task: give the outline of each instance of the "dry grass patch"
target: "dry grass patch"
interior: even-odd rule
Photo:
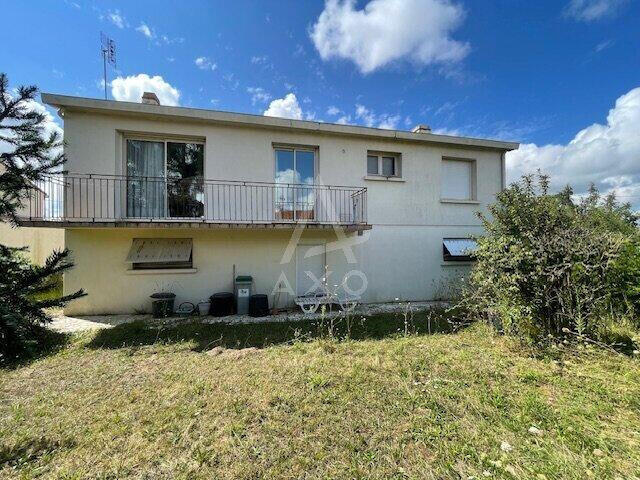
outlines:
[[[211,342],[199,340],[211,326],[194,325],[194,331],[169,332],[156,342],[147,341],[153,333],[136,325],[119,327],[110,343],[106,331],[78,336],[62,351],[26,366],[0,372],[0,476],[10,478],[418,478],[558,478],[567,479],[633,477],[640,469],[640,390],[638,361],[590,349],[557,357],[532,357],[481,325],[456,334],[397,336],[356,341],[312,340],[262,347],[245,355],[222,353],[210,357],[198,349]],[[531,425],[541,430],[541,434],[528,433]]]

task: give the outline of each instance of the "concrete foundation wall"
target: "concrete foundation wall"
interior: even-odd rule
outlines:
[[[287,250],[293,230],[259,230],[97,229],[66,230],[65,243],[72,251],[76,267],[64,275],[65,294],[84,287],[88,296],[70,303],[65,310],[68,315],[126,313],[150,310],[149,295],[159,290],[170,290],[177,294],[176,305],[184,301],[196,303],[219,291],[233,291],[233,264],[238,275],[253,275],[255,292],[269,295],[269,304],[273,306],[280,281],[279,307],[292,305],[293,296],[285,292],[287,285],[295,292],[297,285],[295,252],[287,257]],[[360,237],[352,233],[346,240],[338,241],[333,231],[305,231],[298,241],[299,245],[325,245],[323,259],[328,271],[327,282],[330,288],[341,283],[349,275],[348,285],[351,290],[359,290],[366,278],[366,288],[361,296],[364,302],[388,302],[396,299],[417,301],[447,298],[459,282],[459,277],[469,269],[468,265],[444,265],[442,259],[442,237],[468,235],[469,228],[443,227],[379,227]],[[183,273],[170,272],[152,273],[131,270],[131,265],[125,261],[133,239],[138,237],[183,238],[193,238],[193,265],[195,272]],[[352,258],[341,247],[353,252]],[[363,243],[351,245],[354,240]]]

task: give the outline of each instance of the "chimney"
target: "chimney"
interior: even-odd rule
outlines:
[[[431,132],[431,128],[427,125],[421,124],[419,124],[412,129],[412,133],[429,133]]]
[[[156,105],[160,105],[160,102],[158,98],[154,92],[144,92],[142,96],[142,102],[143,104]]]

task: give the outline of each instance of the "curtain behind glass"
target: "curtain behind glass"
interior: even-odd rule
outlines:
[[[165,189],[166,191],[164,160],[164,142],[159,142],[132,140],[127,140],[127,216],[145,218],[165,218]]]

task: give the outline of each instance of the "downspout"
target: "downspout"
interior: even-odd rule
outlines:
[[[503,151],[501,155],[501,190],[505,190],[506,188],[506,151]]]

